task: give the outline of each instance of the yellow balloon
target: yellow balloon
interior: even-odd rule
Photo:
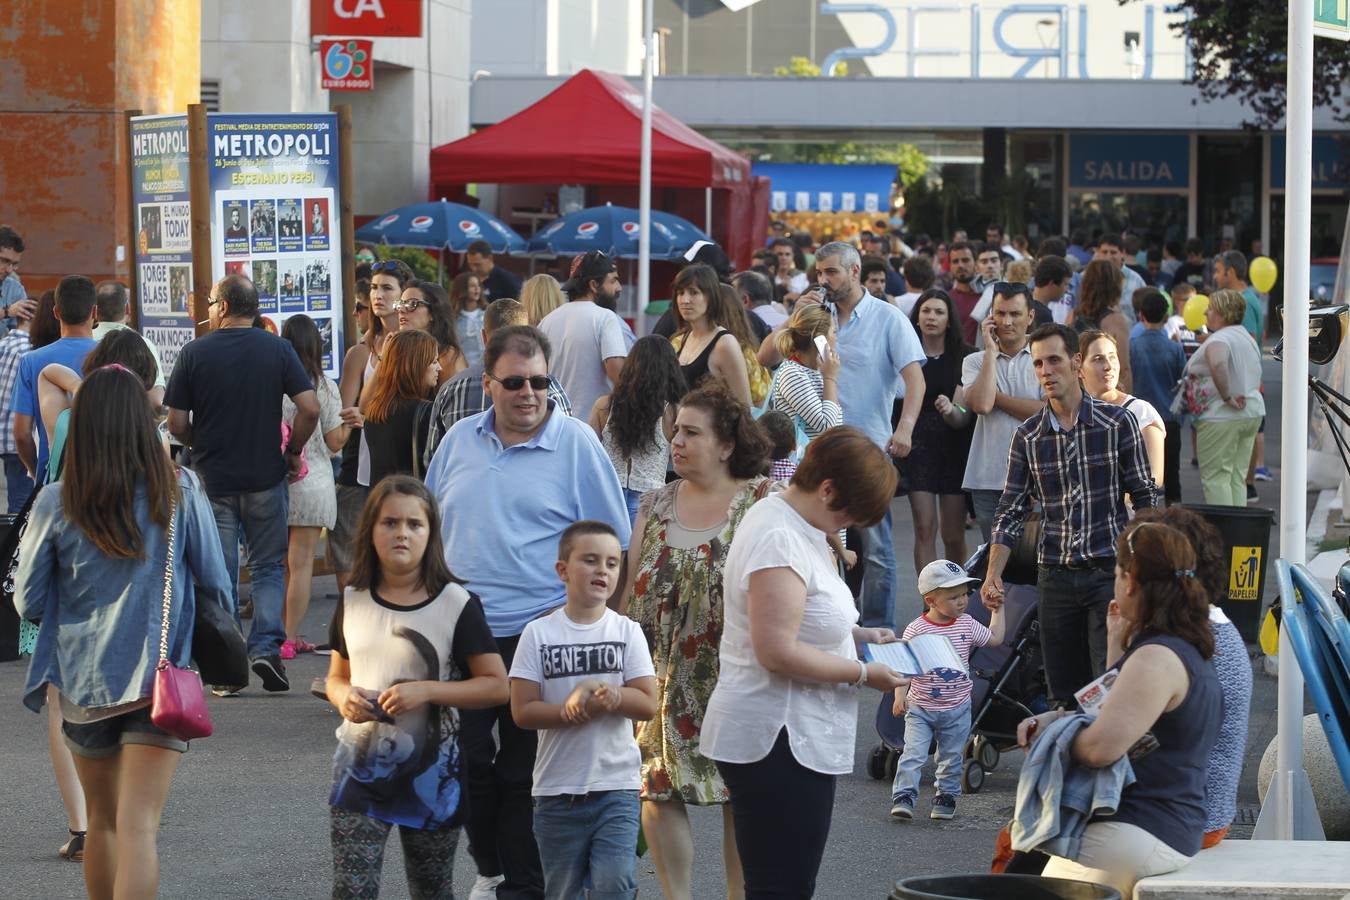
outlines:
[[[1254,259],[1249,268],[1249,281],[1259,291],[1263,293],[1269,292],[1277,281],[1278,271],[1275,262],[1268,257],[1262,256]]]
[[[1210,301],[1207,295],[1196,294],[1189,298],[1184,306],[1183,317],[1187,328],[1192,331],[1197,331],[1204,327],[1206,314]]]

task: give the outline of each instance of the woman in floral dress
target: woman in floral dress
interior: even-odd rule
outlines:
[[[693,842],[686,804],[723,806],[723,846],[729,898],[743,897],[743,881],[731,821],[727,790],[714,763],[699,752],[699,736],[706,705],[716,683],[723,621],[722,571],[727,549],[744,514],[769,484],[760,474],[768,462],[769,442],[749,412],[719,381],[688,394],[680,404],[671,445],[672,464],[680,479],[643,496],[630,546],[631,602],[626,613],[640,624],[648,640],[660,687],[657,716],[639,725],[638,740],[642,753],[642,824],[667,900],[692,900]]]

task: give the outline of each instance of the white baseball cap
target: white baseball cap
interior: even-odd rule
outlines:
[[[920,573],[918,579],[918,590],[921,595],[926,595],[935,590],[949,588],[977,582],[980,580],[970,576],[962,566],[945,559],[940,559],[928,564]]]

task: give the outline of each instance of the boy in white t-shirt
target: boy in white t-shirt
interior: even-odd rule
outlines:
[[[938,670],[915,678],[895,689],[893,714],[905,716],[905,746],[894,778],[891,817],[904,821],[913,819],[921,772],[934,739],[937,744],[936,796],[930,812],[930,819],[953,819],[963,771],[963,749],[971,727],[970,703],[973,685],[968,673],[970,656],[974,646],[1001,645],[1004,634],[1004,618],[1001,608],[992,612],[988,629],[965,612],[971,583],[978,583],[960,565],[942,558],[925,566],[918,578],[918,589],[924,600],[925,613],[905,627],[901,640],[909,640],[921,634],[941,634],[948,637],[964,665],[964,671]]]
[[[556,570],[566,589],[566,605],[525,625],[510,672],[512,716],[519,727],[541,731],[533,775],[534,827],[549,900],[575,900],[587,885],[594,896],[636,897],[636,849],[639,826],[640,753],[630,720],[646,721],[656,713],[657,684],[648,646],[637,623],[608,609],[606,603],[620,583],[623,553],[614,530],[606,522],[582,521],[569,526],[561,536]]]

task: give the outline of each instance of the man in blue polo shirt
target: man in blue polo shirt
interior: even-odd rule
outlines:
[[[822,299],[835,310],[837,325],[837,346],[841,364],[838,394],[845,424],[859,427],[892,457],[906,457],[911,450],[912,432],[924,398],[925,384],[921,367],[927,356],[911,323],[898,308],[867,293],[861,285],[861,260],[856,248],[846,242],[830,242],[816,252],[816,269],[820,284],[816,290],[803,293],[801,300]],[[892,516],[889,508],[882,521],[863,531],[865,565],[861,606],[861,624],[866,627],[894,627],[896,564],[892,534]],[[891,426],[892,398],[902,398],[902,415],[894,430]]]
[[[510,326],[495,331],[485,347],[483,385],[493,401],[489,409],[454,423],[437,448],[425,481],[437,499],[444,523],[442,533],[446,559],[452,572],[480,597],[490,627],[509,669],[525,623],[564,603],[565,590],[554,569],[559,538],[564,528],[584,518],[610,523],[626,550],[631,530],[626,504],[614,469],[593,430],[584,421],[561,414],[548,399],[549,341],[531,326]],[[533,838],[531,792],[537,733],[516,727],[508,704],[489,710],[463,710],[461,732],[468,769],[470,812],[466,826],[481,885],[496,887],[498,897],[543,897],[542,870]]]
[[[21,357],[10,409],[14,413],[15,451],[36,482],[40,485],[50,450],[48,437],[40,422],[37,386],[38,376],[47,365],[57,363],[79,372],[86,356],[97,345],[92,333],[95,318],[96,290],[93,282],[83,275],[69,275],[61,279],[56,289],[54,311],[60,326],[60,340],[25,354]],[[36,444],[33,435],[35,430],[37,435]]]

